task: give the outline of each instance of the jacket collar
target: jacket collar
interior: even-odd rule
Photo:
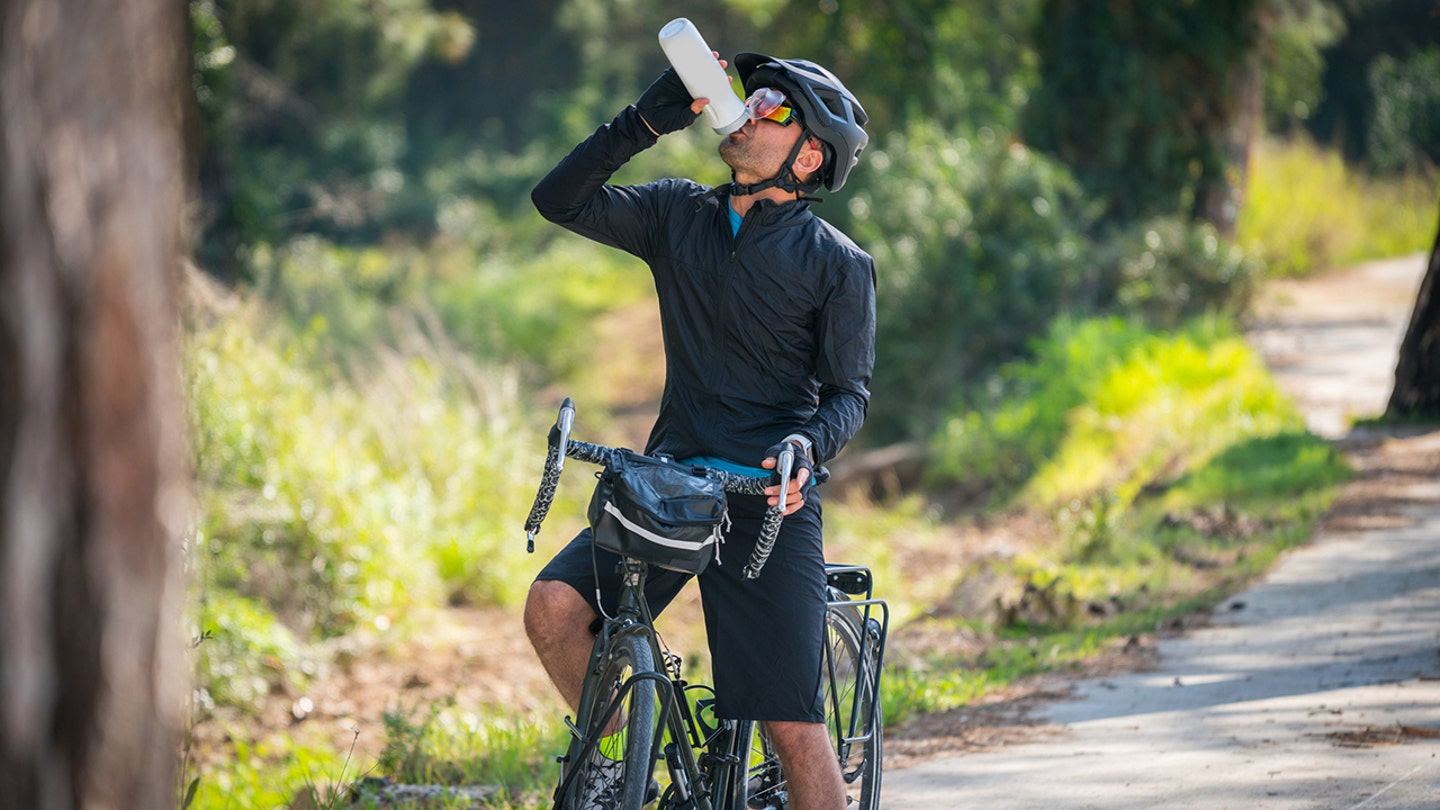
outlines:
[[[797,224],[808,217],[810,204],[815,200],[802,197],[796,200],[787,200],[782,202],[766,199],[757,200],[752,207],[753,215],[758,221],[768,225],[780,226]],[[724,213],[729,206],[731,194],[728,185],[714,188],[706,196],[712,199],[721,207],[719,212]]]

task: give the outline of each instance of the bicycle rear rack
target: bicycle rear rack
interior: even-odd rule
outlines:
[[[884,600],[873,598],[873,579],[870,569],[865,566],[832,564],[826,563],[827,584],[849,596],[864,596],[862,599],[827,600],[827,607],[847,607],[856,609],[860,616],[860,648],[857,666],[860,673],[864,673],[873,649],[875,677],[869,715],[864,718],[863,733],[860,727],[861,718],[860,704],[865,692],[857,687],[851,698],[848,729],[835,729],[838,736],[837,743],[847,747],[868,742],[874,734],[881,706],[880,683],[890,615],[888,605]],[[878,608],[879,619],[872,616],[872,610]]]

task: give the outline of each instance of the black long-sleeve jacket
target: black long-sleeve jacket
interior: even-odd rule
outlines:
[[[682,458],[709,455],[757,466],[769,448],[794,432],[810,437],[819,463],[835,456],[865,420],[874,357],[875,277],[873,259],[842,233],[812,213],[807,202],[757,202],[734,235],[728,217],[728,195],[684,179],[666,179],[638,186],[608,186],[607,181],[628,159],[657,142],[632,105],[576,147],[535,187],[531,198],[542,216],[576,233],[637,256],[650,266],[659,298],[667,371],[660,411],[645,450]]]

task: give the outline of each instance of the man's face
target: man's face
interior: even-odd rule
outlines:
[[[737,181],[743,183],[755,183],[775,176],[780,173],[787,157],[805,130],[795,121],[785,125],[764,118],[750,121],[721,141],[718,148],[720,156],[734,170]]]

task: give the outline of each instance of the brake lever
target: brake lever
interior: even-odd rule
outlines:
[[[547,452],[546,470],[541,486],[541,491],[537,496],[537,510],[542,502],[542,498],[547,498],[545,492],[549,489],[548,498],[552,498],[565,462],[569,438],[575,418],[575,408],[572,398],[566,397],[561,405],[554,430],[559,435],[554,449],[557,451],[552,475],[550,468],[549,456]],[[540,518],[536,519],[533,510],[531,520],[527,521],[527,526],[533,524],[533,528],[527,528],[527,553],[534,553],[535,540],[543,515],[549,508],[549,500],[545,499],[543,510],[539,510]]]
[[[780,487],[777,507],[780,513],[784,514],[787,502],[788,486],[794,468],[795,454],[794,444],[787,441],[777,457],[776,469],[780,479]]]
[[[575,417],[575,406],[572,398],[566,397],[561,404],[557,421],[560,434],[558,446],[559,451],[557,463],[557,471],[563,471],[566,458],[569,437],[572,430]]]

